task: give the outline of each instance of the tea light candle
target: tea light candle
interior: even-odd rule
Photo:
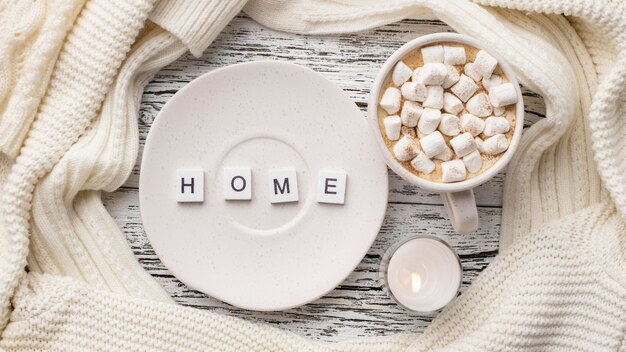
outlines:
[[[447,305],[457,295],[461,282],[462,270],[459,258],[449,245],[436,237],[426,236],[419,236],[411,238],[397,246],[391,253],[386,266],[385,275],[388,290],[392,298],[400,305],[410,310],[418,312],[433,312]]]

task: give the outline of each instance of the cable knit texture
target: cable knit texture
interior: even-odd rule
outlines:
[[[516,0],[399,0],[384,2],[373,0],[253,0],[243,9],[259,22],[277,29],[303,33],[329,33],[361,30],[413,16],[435,15],[457,30],[489,43],[508,59],[524,85],[544,96],[548,115],[526,131],[506,177],[501,253],[465,293],[442,312],[423,334],[411,333],[331,344],[315,342],[268,326],[172,304],[166,292],[137,264],[122,234],[100,202],[100,191],[114,191],[129,175],[137,155],[137,110],[143,88],[155,72],[187,51],[199,56],[246,1],[203,0],[191,2],[161,0],[154,7],[151,0],[0,1],[0,181],[4,189],[0,212],[0,351],[322,351],[626,351],[626,213],[624,137],[626,65],[626,10],[622,1]]]
[[[37,110],[27,138],[5,182],[0,207],[3,225],[0,229],[0,235],[6,239],[6,247],[1,248],[0,263],[0,328],[5,325],[9,314],[9,301],[24,270],[29,246],[29,224],[31,204],[35,185],[53,166],[84,132],[96,114],[119,66],[143,24],[151,7],[150,2],[141,0],[127,1],[93,0],[86,4],[65,40],[57,61],[45,96]]]
[[[79,141],[74,144],[48,174],[37,185],[34,190],[31,229],[31,252],[28,258],[30,271],[58,274],[78,278],[96,287],[140,297],[169,301],[169,297],[139,265],[128,248],[125,238],[101,204],[99,190],[112,191],[119,187],[129,175],[137,157],[138,128],[136,123],[139,100],[128,98],[140,96],[144,86],[156,71],[185,52],[186,48],[176,37],[153,25],[138,41],[121,68],[112,89],[106,96],[98,119]],[[54,229],[54,237],[50,236],[50,228]],[[128,140],[134,142],[127,147]]]
[[[69,1],[65,0],[34,1],[23,1],[18,0],[10,2],[5,10],[0,12],[3,29],[0,33],[0,151],[15,158],[29,129],[48,84],[56,58],[62,46],[66,32],[71,28],[78,13],[83,5],[84,0]]]

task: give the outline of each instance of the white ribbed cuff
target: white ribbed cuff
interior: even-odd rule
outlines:
[[[233,0],[229,1],[221,0],[201,0],[197,1],[173,0],[162,0],[157,3],[149,17],[154,22],[180,39],[189,49],[194,56],[199,57],[217,36],[230,20],[240,11],[247,0]]]

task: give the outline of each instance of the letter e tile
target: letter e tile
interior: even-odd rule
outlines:
[[[347,175],[345,171],[324,170],[318,172],[317,201],[320,203],[344,204],[345,200],[345,196]]]

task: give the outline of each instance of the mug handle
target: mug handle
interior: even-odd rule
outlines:
[[[444,205],[454,229],[458,233],[463,235],[471,233],[477,230],[478,226],[478,214],[474,194],[472,189],[451,193],[442,193],[441,195]]]

